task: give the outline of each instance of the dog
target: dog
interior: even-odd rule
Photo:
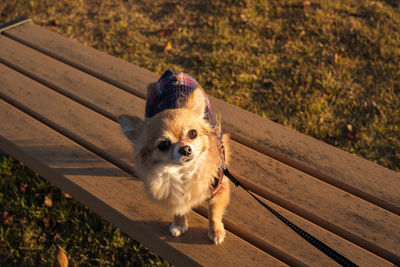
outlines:
[[[214,244],[221,244],[226,236],[222,218],[230,198],[229,180],[223,178],[223,168],[228,161],[227,135],[222,132],[220,125],[212,115],[209,99],[201,86],[189,75],[185,73],[177,73],[168,69],[157,82],[149,85],[146,103],[145,119],[122,114],[118,119],[123,132],[134,145],[135,172],[144,183],[146,190],[152,199],[166,207],[173,213],[174,219],[169,229],[172,235],[177,237],[185,233],[188,229],[187,214],[195,207],[206,201],[208,202],[209,211],[208,215],[209,221],[208,237]]]

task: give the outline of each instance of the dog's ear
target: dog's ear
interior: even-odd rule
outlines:
[[[122,129],[124,134],[128,137],[128,139],[135,143],[143,129],[144,125],[144,121],[141,119],[135,116],[125,115],[120,115],[119,118],[119,123]]]
[[[206,96],[204,92],[201,88],[197,88],[187,97],[186,104],[186,108],[190,109],[191,110],[197,114],[202,117],[204,117],[205,107],[206,109],[207,104],[207,100]]]

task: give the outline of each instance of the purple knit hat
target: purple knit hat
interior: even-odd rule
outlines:
[[[211,106],[208,98],[204,90],[195,79],[188,74],[180,72],[176,73],[172,70],[169,69],[163,74],[152,89],[148,93],[146,105],[145,116],[149,118],[160,112],[165,110],[178,108],[179,103],[190,95],[196,88],[200,88],[204,94],[207,104],[204,113],[204,117],[214,128],[215,122],[211,112]]]

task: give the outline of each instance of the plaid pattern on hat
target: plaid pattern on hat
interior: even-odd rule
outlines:
[[[190,95],[196,88],[200,88],[204,94],[206,99],[207,103],[204,113],[205,119],[209,121],[212,126],[216,125],[211,113],[211,108],[209,100],[204,90],[195,79],[188,74],[180,72],[176,73],[172,70],[169,69],[164,73],[156,83],[153,89],[148,92],[145,115],[148,119],[158,113],[167,109],[173,109],[178,108],[179,103]]]

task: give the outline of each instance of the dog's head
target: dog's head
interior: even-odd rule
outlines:
[[[156,114],[152,117],[144,120],[128,115],[122,115],[118,118],[124,134],[134,143],[135,151],[134,155],[137,167],[151,168],[156,166],[179,165],[189,164],[195,161],[208,152],[210,146],[217,146],[217,136],[216,132],[219,127],[211,127],[210,123],[205,119],[205,112],[207,103],[207,99],[201,89],[195,89],[191,94],[181,101],[179,108],[165,110]]]

